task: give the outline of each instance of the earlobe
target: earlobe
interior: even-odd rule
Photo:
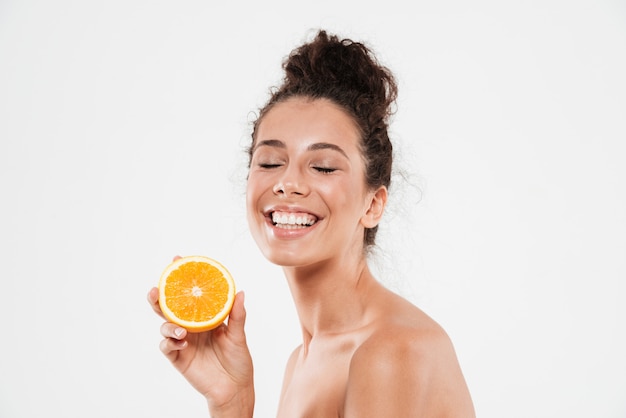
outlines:
[[[383,215],[387,200],[388,194],[386,186],[380,186],[377,190],[370,195],[369,206],[366,211],[361,220],[362,225],[366,228],[373,228],[378,225]]]

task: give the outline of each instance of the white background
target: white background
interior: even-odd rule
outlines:
[[[399,78],[400,98],[392,130],[399,156],[392,200],[372,262],[380,278],[439,321],[453,339],[480,417],[626,417],[626,289],[626,6],[623,1],[462,1],[372,2],[354,1],[286,2],[138,1],[0,1],[0,317],[0,417],[207,417],[204,401],[173,369],[158,350],[160,322],[144,299],[173,255],[206,254],[225,263],[247,296],[249,342],[255,361],[258,418],[274,416],[286,357],[299,341],[298,321],[281,271],[261,257],[246,228],[244,201],[247,146],[253,112],[264,103],[269,87],[279,81],[282,57],[319,27],[368,43]]]

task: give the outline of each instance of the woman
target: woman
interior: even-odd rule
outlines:
[[[474,417],[472,402],[450,340],[442,328],[418,308],[381,285],[368,269],[367,249],[374,244],[377,228],[386,206],[391,175],[392,147],[387,134],[387,123],[398,91],[392,74],[378,62],[365,45],[331,36],[321,30],[314,39],[293,51],[284,64],[285,79],[261,111],[253,129],[247,189],[248,224],[258,246],[269,261],[283,267],[301,323],[303,340],[288,359],[277,416],[282,417]],[[251,417],[254,409],[253,367],[244,332],[245,315],[243,293],[238,294],[227,324],[207,333],[191,334],[173,324],[163,323],[161,350],[196,389],[206,397],[212,417]],[[148,299],[158,314],[158,292],[152,288]]]

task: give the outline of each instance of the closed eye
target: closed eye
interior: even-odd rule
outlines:
[[[264,169],[271,169],[276,168],[281,166],[281,164],[265,164],[261,163],[263,164],[259,164],[259,168],[260,167]]]
[[[313,167],[315,170],[319,172],[324,174],[328,174],[332,173],[337,170],[335,168],[319,167]]]

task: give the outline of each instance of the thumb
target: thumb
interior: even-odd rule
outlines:
[[[235,299],[228,320],[228,328],[230,332],[237,336],[241,336],[245,338],[245,334],[244,329],[246,317],[246,311],[244,305],[245,295],[242,290],[235,295]]]

